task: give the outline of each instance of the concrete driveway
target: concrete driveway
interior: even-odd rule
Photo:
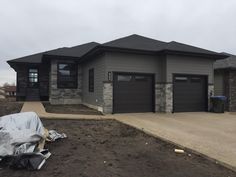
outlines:
[[[115,119],[124,123],[143,130],[148,133],[179,145],[188,148],[205,155],[205,156],[215,160],[224,165],[231,168],[231,169],[236,170],[236,115],[231,114],[227,113],[223,114],[205,113],[185,113],[165,114],[144,113],[140,114],[114,114]]]

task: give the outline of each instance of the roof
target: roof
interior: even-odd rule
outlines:
[[[123,38],[118,39],[102,44],[103,47],[112,47],[119,48],[132,49],[150,51],[156,51],[163,50],[167,43],[165,42],[160,41],[142,36],[134,34]]]
[[[66,47],[57,49],[36,54],[19,58],[12,60],[8,61],[8,63],[20,62],[33,63],[42,63],[42,56],[45,55],[67,56],[72,57],[83,58],[83,56],[88,55],[93,52],[96,54],[95,49],[96,51],[103,50],[111,50],[120,49],[133,51],[134,50],[150,52],[168,52],[183,53],[199,55],[205,55],[213,57],[218,59],[228,57],[223,54],[192,46],[180,43],[174,41],[170,42],[166,42],[160,41],[142,36],[135,34],[129,36],[121,38],[108,42],[101,44],[94,42],[84,44],[73,47],[68,48]]]
[[[173,41],[171,42],[166,42],[160,41],[142,36],[135,34],[129,36],[112,41],[102,44],[102,46],[119,48],[132,49],[149,51],[153,51],[157,52],[162,51],[169,51],[182,52],[195,53],[204,54],[215,55],[219,55],[219,53],[211,51],[197,47],[192,46]]]
[[[88,43],[72,47],[69,48],[69,47],[60,48],[53,50],[48,51],[35,54],[19,58],[11,60],[7,61],[9,62],[26,63],[41,63],[42,61],[42,56],[45,55],[50,55],[63,56],[78,57],[78,58],[82,56],[92,49],[98,45],[100,44],[95,42],[91,42],[89,43]]]
[[[6,92],[15,92],[16,90],[16,86],[5,86],[4,89]]]
[[[46,52],[45,54],[49,55],[64,56],[76,57],[80,58],[81,57],[91,50],[92,49],[99,45],[100,44],[95,42],[92,42],[88,43],[72,47],[68,48],[63,48],[59,49]]]
[[[236,69],[236,56],[231,54],[228,54],[229,57],[225,59],[219,60],[214,63],[214,69],[228,69],[232,68]],[[226,54],[228,53],[223,53]]]
[[[169,42],[167,45],[166,47],[165,45],[165,50],[176,51],[186,52],[195,53],[204,54],[215,55],[219,55],[219,53],[212,51],[204,49],[198,47],[190,46],[192,45],[183,44],[178,42],[172,41],[173,42]]]

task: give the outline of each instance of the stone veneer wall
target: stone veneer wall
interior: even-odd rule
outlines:
[[[82,70],[80,66],[78,66],[78,87],[75,89],[58,89],[57,86],[57,66],[58,60],[52,60],[51,63],[50,82],[50,93],[49,100],[51,104],[78,104],[82,103]],[[60,62],[64,62],[62,61],[60,60]]]
[[[234,112],[236,111],[236,72],[235,70],[231,70],[230,72],[229,70],[228,83],[229,81],[228,86],[229,92],[228,96],[229,103],[228,107],[229,105],[229,111]]]
[[[211,107],[211,102],[210,97],[213,96],[214,96],[214,85],[213,84],[209,84],[208,87],[208,111],[210,111]]]
[[[173,85],[172,83],[162,84],[157,83],[156,85],[155,83],[155,111],[158,112],[162,112],[171,113],[173,110]]]
[[[113,112],[113,83],[111,82],[103,82],[103,113],[108,114],[109,114]]]

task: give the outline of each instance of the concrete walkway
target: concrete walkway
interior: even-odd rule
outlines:
[[[25,102],[22,108],[21,112],[32,112],[32,111],[37,113],[40,118],[60,119],[106,119],[110,118],[108,116],[98,115],[90,115],[72,114],[62,114],[50,113],[46,112],[44,107],[42,103],[40,102]]]
[[[114,116],[117,120],[129,125],[137,128],[147,133],[181,146],[188,148],[205,156],[212,160],[213,159],[217,161],[223,165],[228,167],[236,171],[236,116],[227,113],[223,114],[203,113],[186,113],[164,114],[144,113],[146,114],[117,114]]]

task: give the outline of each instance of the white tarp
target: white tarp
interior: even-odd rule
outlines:
[[[51,154],[48,150],[44,149],[45,140],[50,141],[54,141],[58,139],[64,138],[68,137],[64,133],[60,134],[53,130],[48,130],[44,128],[42,123],[40,119],[35,112],[27,112],[25,113],[21,113],[4,116],[0,118],[0,166],[8,166],[13,168],[20,169],[25,168],[31,170],[38,170],[42,167],[45,162],[47,158],[49,158]]]
[[[21,113],[8,115],[6,116],[0,117],[0,156],[13,155],[17,155],[21,153],[32,152],[34,151],[34,146],[35,148],[36,143],[42,139],[45,133],[45,131],[42,123],[40,119],[35,112],[27,112],[25,113]]]

